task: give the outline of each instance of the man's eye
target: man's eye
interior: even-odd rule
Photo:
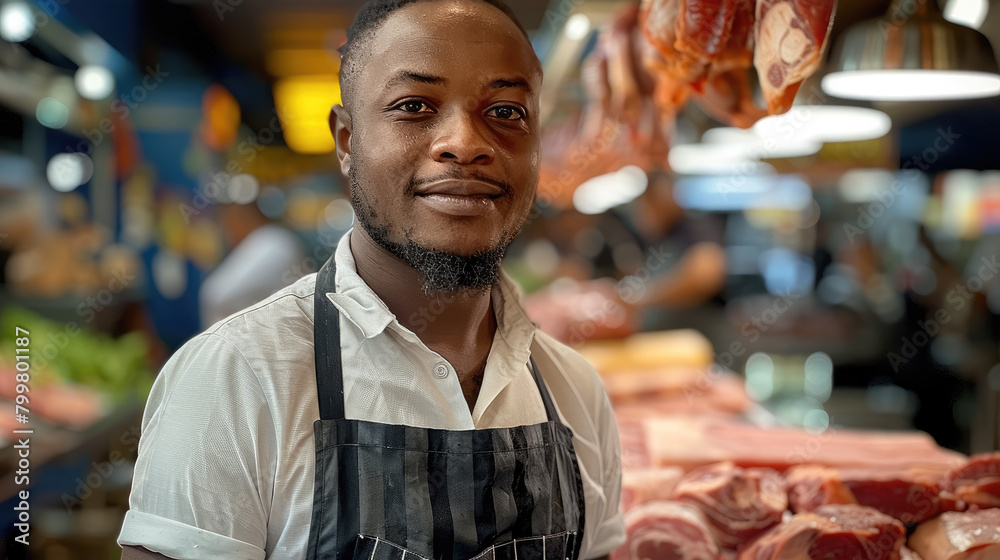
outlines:
[[[406,101],[396,106],[396,108],[405,112],[410,113],[418,113],[427,112],[426,109],[429,109],[426,103],[422,101],[416,100],[409,100],[411,101]]]
[[[519,120],[524,118],[523,113],[516,107],[507,105],[509,106],[500,106],[490,109],[487,114],[503,120]]]

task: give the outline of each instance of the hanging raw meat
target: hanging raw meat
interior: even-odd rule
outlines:
[[[833,21],[835,0],[757,0],[756,15],[754,62],[770,114],[781,114],[789,109],[802,82],[816,71],[820,63]]]
[[[711,75],[704,84],[704,91],[695,97],[695,101],[708,115],[721,122],[741,128],[748,128],[769,113],[755,105],[753,98],[753,92],[747,71],[739,68]]]
[[[581,82],[586,95],[586,104],[579,119],[570,119],[555,131],[549,130],[543,139],[542,166],[538,190],[540,198],[557,206],[568,206],[575,188],[592,177],[617,171],[627,165],[634,165],[648,171],[665,168],[669,149],[669,138],[677,110],[682,106],[688,95],[686,85],[658,76],[662,72],[652,69],[658,64],[656,51],[646,40],[638,23],[638,6],[630,5],[625,7],[585,61],[581,70]]]
[[[644,0],[640,11],[639,20],[648,39],[662,60],[660,76],[666,76],[687,86],[695,96],[695,101],[713,117],[727,123],[746,128],[767,114],[780,114],[788,110],[802,82],[818,68],[833,19],[835,0],[687,0]],[[750,76],[752,66],[756,68],[767,105],[766,111],[754,105]],[[686,96],[666,97],[667,103],[679,100]]]

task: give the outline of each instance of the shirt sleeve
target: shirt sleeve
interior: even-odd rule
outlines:
[[[562,373],[545,377],[559,408],[560,415],[574,429],[574,443],[583,479],[586,502],[586,520],[581,557],[586,560],[602,557],[624,544],[626,537],[623,515],[620,510],[621,482],[621,454],[618,430],[611,404],[600,378],[593,366],[575,351],[540,331],[536,331],[535,340],[544,351],[534,356],[540,370]]]
[[[606,508],[599,523],[596,527],[596,533],[590,541],[591,545],[587,553],[588,559],[601,557],[612,552],[625,542],[626,536],[623,516],[620,509],[622,476],[620,442],[617,423],[608,397],[602,386],[596,397],[597,403],[595,422],[599,446],[601,450],[601,482],[604,492]]]
[[[277,446],[273,420],[258,379],[238,348],[223,336],[210,332],[198,335],[179,349],[166,363],[155,382],[146,405],[128,512],[118,539],[120,545],[141,546],[174,559],[264,559]]]

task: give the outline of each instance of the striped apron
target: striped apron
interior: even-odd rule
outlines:
[[[531,368],[549,420],[544,423],[508,428],[457,431],[375,423],[345,418],[338,310],[324,294],[334,290],[335,264],[332,256],[318,273],[315,294],[315,355],[320,417],[314,424],[316,458],[314,496],[307,560],[578,560],[584,525],[584,495],[570,429],[559,422],[552,399],[532,359]]]

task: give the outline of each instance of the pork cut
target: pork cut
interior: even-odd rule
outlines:
[[[917,468],[946,475],[950,470],[967,462],[966,456],[940,447],[928,435],[918,432],[892,432],[858,431],[832,427],[822,434],[814,435],[801,429],[781,427],[761,428],[724,415],[665,415],[655,410],[645,417],[633,412],[616,418],[621,438],[623,467],[678,466],[687,470],[722,461],[731,461],[741,467],[770,467],[783,472],[793,465],[808,463],[843,468],[871,468],[899,470],[909,468]]]
[[[820,64],[832,25],[836,0],[758,0],[756,5],[754,62],[770,114],[781,114],[789,109],[803,81],[814,73]]]
[[[977,509],[964,512],[946,512],[935,518],[920,524],[909,538],[908,546],[925,560],[995,560],[1000,558],[1000,509]]]
[[[1000,452],[973,455],[967,464],[952,471],[949,476],[952,494],[959,500],[970,506],[989,507],[1000,507]]]
[[[812,511],[825,504],[857,504],[872,507],[907,524],[921,522],[938,514],[941,510],[941,486],[944,478],[939,474],[912,469],[838,469],[812,465],[794,466],[786,472],[790,508],[796,513]]]
[[[873,509],[857,505],[828,505],[819,507],[815,512],[796,514],[786,521],[774,527],[739,552],[738,560],[899,560],[905,537],[905,528],[900,522]]]
[[[677,484],[684,475],[684,471],[677,467],[667,467],[665,468],[631,469],[623,471],[622,476],[621,501],[623,512],[627,512],[637,506],[651,501],[664,500],[670,499]]]
[[[669,501],[656,501],[638,506],[625,514],[625,522],[627,538],[626,543],[611,553],[611,560],[718,560],[720,552],[700,511],[690,505]]]
[[[602,381],[613,406],[627,415],[634,404],[648,413],[663,415],[683,413],[694,414],[701,412],[721,412],[733,414],[742,414],[750,408],[753,402],[748,395],[742,378],[728,372],[712,372],[706,367],[670,367],[631,370],[602,375]]]
[[[724,462],[695,469],[686,475],[678,484],[674,492],[674,500],[691,504],[703,513],[716,541],[723,547],[733,549],[742,543],[749,541],[779,522],[788,505],[783,476],[778,471],[768,468],[755,468],[743,469],[730,462]]]

